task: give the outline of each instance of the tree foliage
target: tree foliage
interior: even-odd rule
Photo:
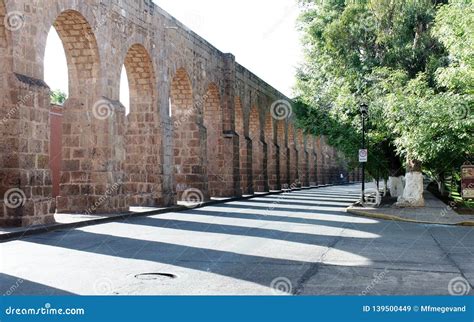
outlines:
[[[51,103],[57,105],[63,105],[67,98],[67,94],[60,90],[53,90],[55,91],[51,91],[50,95],[51,99]]]
[[[305,64],[299,69],[296,89],[299,100],[297,114],[300,126],[314,134],[327,136],[330,143],[339,148],[355,165],[362,134],[359,106],[362,102],[368,104],[370,109],[369,130],[370,151],[368,169],[373,176],[399,173],[402,164],[407,157],[421,162],[428,173],[439,173],[460,165],[474,153],[473,146],[473,53],[474,39],[473,35],[474,3],[464,0],[441,1],[423,0],[368,0],[364,1],[336,0],[324,1],[300,0],[303,10],[300,20],[300,27],[303,33],[306,56]]]

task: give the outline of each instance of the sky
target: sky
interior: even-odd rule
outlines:
[[[298,14],[298,8],[295,0],[173,0],[154,0],[154,2],[224,53],[233,53],[236,57],[236,61],[287,96],[292,97],[296,68],[303,59],[300,37],[296,29],[296,21]],[[45,80],[52,89],[60,89],[67,93],[67,65],[62,44],[53,27],[48,37],[45,60]],[[121,88],[121,101],[128,109],[128,84],[125,73],[122,73]]]

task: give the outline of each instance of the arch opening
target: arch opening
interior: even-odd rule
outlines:
[[[242,102],[240,97],[235,97],[235,130],[239,137],[239,157],[240,179],[240,188],[243,195],[252,194],[251,187],[252,189],[251,178],[251,142],[249,138],[248,132],[246,133],[245,129],[248,128],[248,123],[246,127],[245,125],[244,112]]]
[[[280,184],[282,189],[289,189],[289,154],[287,141],[286,124],[286,120],[278,120],[277,123],[277,143],[279,147],[280,172]]]
[[[121,71],[120,78],[120,97],[119,99],[122,105],[124,106],[125,110],[125,114],[127,117],[130,113],[130,86],[126,68],[125,64],[124,64]]]
[[[99,56],[97,44],[92,28],[82,14],[73,10],[65,10],[57,16],[49,32],[45,51],[44,78],[53,90],[58,90],[59,98],[52,94],[50,149],[50,167],[52,171],[53,191],[53,196],[57,196],[57,212],[83,213],[100,198],[100,190],[95,187],[107,186],[107,179],[101,178],[93,173],[91,153],[99,150],[100,132],[90,120],[88,114],[89,110],[97,101],[97,82],[99,78]],[[108,204],[96,207],[90,212],[104,212],[113,201]]]
[[[288,125],[288,144],[290,164],[290,169],[289,173],[290,177],[290,185],[293,186],[298,186],[299,184],[298,169],[298,152],[295,140],[296,139],[295,130],[293,123],[289,122]]]
[[[207,173],[209,189],[209,193],[211,197],[223,197],[225,194],[225,175],[224,144],[223,132],[222,111],[219,92],[218,88],[215,84],[211,84],[205,96],[203,115],[203,123],[206,130],[206,149]]]
[[[253,192],[264,192],[265,190],[264,160],[264,143],[262,140],[262,131],[258,109],[258,107],[254,105],[250,110],[249,119],[249,134],[252,141],[252,159],[251,163],[252,167],[252,182]]]
[[[207,194],[206,171],[203,160],[202,141],[203,136],[202,129],[198,123],[198,112],[193,106],[193,93],[190,79],[187,73],[184,69],[179,69],[173,79],[171,84],[170,95],[171,111],[173,127],[173,153],[174,161],[173,166],[177,203],[197,202],[201,202],[208,198]]]
[[[265,118],[265,125],[264,132],[265,136],[266,148],[265,163],[264,167],[266,180],[265,185],[265,190],[275,190],[279,189],[280,185],[280,180],[279,176],[280,168],[278,154],[278,149],[276,145],[276,128],[274,125],[275,120],[272,115],[271,111],[267,111]]]
[[[162,204],[161,169],[161,160],[160,156],[161,146],[158,109],[157,104],[158,99],[155,88],[156,79],[153,64],[146,48],[139,44],[134,44],[128,49],[121,72],[120,95],[121,101],[126,110],[124,144],[125,148],[124,175],[124,191],[127,197],[127,204],[133,208],[138,207],[152,207]]]

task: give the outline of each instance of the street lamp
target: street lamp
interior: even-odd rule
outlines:
[[[366,149],[366,120],[368,117],[369,108],[367,104],[363,103],[360,106],[360,111],[362,119],[362,150]],[[362,184],[361,199],[361,203],[365,202],[365,162],[362,161]]]

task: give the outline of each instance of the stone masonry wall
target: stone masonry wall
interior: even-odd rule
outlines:
[[[298,137],[292,117],[291,101],[238,63],[233,55],[221,52],[150,1],[146,0],[101,1],[97,0],[0,0],[0,104],[1,142],[4,148],[0,155],[0,226],[27,226],[54,222],[54,212],[83,213],[117,213],[128,211],[130,206],[167,206],[182,202],[208,200],[212,197],[226,197],[285,188],[289,186],[330,183],[329,166],[337,167],[330,159],[335,157],[323,141],[302,133]],[[62,40],[68,63],[69,97],[62,107],[62,131],[51,132],[51,116],[50,89],[44,81],[44,57],[48,33],[54,27]],[[50,159],[51,136],[63,132],[54,142],[61,142],[61,166],[58,198],[53,198]],[[125,64],[130,88],[130,114],[126,115],[124,106],[119,102],[121,69]],[[308,149],[310,140],[316,141],[315,150]]]

